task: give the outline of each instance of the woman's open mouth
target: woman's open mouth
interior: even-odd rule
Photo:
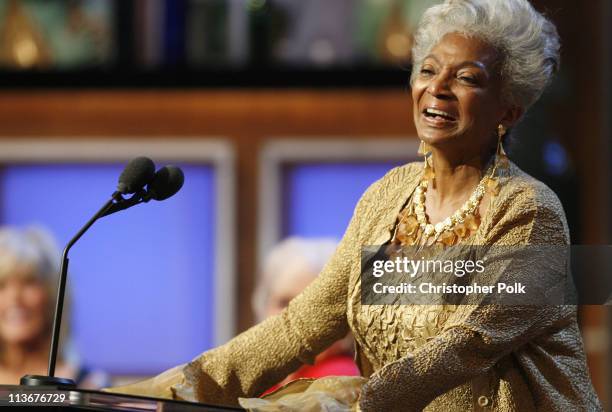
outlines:
[[[441,127],[453,124],[458,120],[454,116],[449,113],[445,111],[433,108],[427,108],[423,110],[422,115],[426,123],[433,126]]]

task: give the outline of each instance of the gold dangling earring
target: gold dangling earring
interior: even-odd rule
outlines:
[[[417,153],[418,155],[423,156],[427,156],[431,151],[429,145],[422,140],[421,140]]]
[[[430,163],[429,158],[430,160],[432,154],[431,147],[427,144],[422,139],[418,150],[418,154],[424,157],[424,167],[423,178],[427,180],[432,179],[435,187],[435,175],[433,167]]]
[[[509,167],[508,162],[508,158],[503,146],[503,137],[507,134],[507,130],[505,126],[501,124],[499,124],[497,129],[498,139],[496,154],[497,156],[496,160],[497,166],[505,168]]]
[[[495,163],[492,171],[487,181],[487,187],[494,197],[499,193],[499,179],[495,176],[495,172],[500,168],[508,168],[508,160],[507,156],[503,147],[503,137],[507,134],[507,129],[502,124],[498,124],[497,131],[498,140],[497,144],[496,153]]]

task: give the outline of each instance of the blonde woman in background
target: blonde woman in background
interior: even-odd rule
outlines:
[[[278,314],[315,279],[323,269],[326,263],[332,256],[337,246],[337,241],[327,238],[311,238],[291,237],[282,241],[274,247],[266,257],[262,273],[253,296],[253,306],[258,323]],[[273,390],[288,382],[302,378],[319,378],[327,376],[359,376],[359,371],[353,360],[352,339],[350,334],[343,339],[339,340],[317,356],[313,365],[304,365],[268,391]]]
[[[21,229],[5,227],[0,230],[0,384],[19,384],[20,378],[25,374],[46,375],[47,370],[59,266],[59,251],[50,235],[40,228]],[[108,385],[109,381],[106,374],[99,372],[92,372],[74,362],[69,363],[60,352],[55,376],[73,379],[80,388],[93,389]],[[62,321],[64,338],[68,323]],[[70,312],[64,310],[65,316]]]

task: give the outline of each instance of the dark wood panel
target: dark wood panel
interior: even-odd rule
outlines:
[[[396,91],[254,91],[136,91],[22,92],[4,92],[0,94],[0,135],[187,135],[220,134],[238,139],[255,134],[263,136],[292,133],[322,135],[327,134],[359,135],[380,133],[404,135],[413,131],[410,98],[408,92]]]

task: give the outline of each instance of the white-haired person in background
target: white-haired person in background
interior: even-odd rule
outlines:
[[[20,378],[25,374],[46,375],[59,272],[59,263],[60,253],[48,231],[34,227],[23,229],[5,227],[0,229],[0,384],[19,384]],[[99,388],[109,384],[108,376],[98,371],[92,371],[80,365],[76,361],[68,362],[63,350],[59,353],[55,376],[73,379],[79,387],[89,389]],[[60,342],[65,346],[69,324],[68,320],[69,310],[66,306],[62,323],[62,338]]]
[[[338,394],[347,393],[344,383],[358,378],[344,378],[320,392],[325,377],[295,391],[319,405],[307,410],[362,410],[366,412],[453,411],[598,411],[602,409],[590,378],[575,305],[545,304],[536,297],[517,305],[483,304],[368,304],[362,300],[361,265],[362,247],[370,245],[400,245],[419,249],[431,245],[437,260],[478,245],[490,250],[510,247],[523,249],[552,248],[564,250],[571,240],[563,208],[553,190],[524,172],[506,156],[502,144],[524,113],[538,100],[560,66],[560,40],[555,26],[526,0],[447,0],[426,10],[415,32],[411,81],[412,113],[424,160],[393,168],[362,195],[338,248],[317,278],[281,312],[214,349],[205,352],[183,367],[174,368],[150,380],[113,390],[236,406],[241,398],[258,396],[272,384],[309,361],[351,330],[356,343],[356,360],[363,378],[357,389],[338,409]],[[513,260],[511,267],[499,254],[486,262],[486,270],[471,277],[468,281],[491,285],[498,274],[524,283],[551,282],[564,267],[562,260],[545,257]],[[293,392],[277,410],[301,410]],[[418,257],[408,248],[405,253],[411,258]],[[320,209],[329,207],[322,197]]]
[[[329,238],[314,238],[290,237],[277,244],[266,257],[261,275],[258,281],[253,298],[253,307],[258,323],[279,313],[317,277],[333,254],[337,246],[337,241]],[[348,336],[339,340],[317,356],[313,365],[304,365],[289,375],[281,382],[270,389],[273,390],[285,383],[302,378],[319,378],[327,376],[359,376],[359,371],[353,359],[352,338]]]

